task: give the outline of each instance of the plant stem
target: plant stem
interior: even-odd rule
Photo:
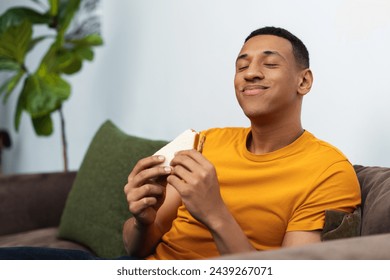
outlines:
[[[60,118],[61,122],[61,136],[62,140],[63,156],[64,168],[64,172],[68,172],[68,162],[67,149],[67,145],[65,127],[65,121],[62,109],[62,105],[59,109]]]

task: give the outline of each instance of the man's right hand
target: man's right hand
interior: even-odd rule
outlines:
[[[158,165],[164,162],[164,157],[155,155],[139,160],[128,177],[128,183],[125,185],[124,190],[128,203],[129,209],[136,221],[137,225],[142,226],[147,226],[153,224],[158,210],[164,202],[166,190],[166,176],[171,173],[171,167],[162,166]],[[160,179],[164,177],[164,181]]]

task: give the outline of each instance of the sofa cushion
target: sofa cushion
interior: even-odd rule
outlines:
[[[361,187],[362,197],[362,225],[361,234],[366,235],[384,233],[390,232],[390,168],[382,167],[378,167],[360,166],[356,165],[355,168]]]
[[[82,162],[67,200],[61,219],[59,230],[59,237],[76,241],[90,248],[97,256],[107,258],[114,258],[125,254],[122,238],[122,229],[124,221],[130,217],[128,207],[123,188],[127,181],[128,174],[139,159],[150,155],[166,144],[166,141],[157,141],[131,136],[124,133],[110,121],[106,121],[97,132],[92,141]]]
[[[50,227],[47,228],[32,230],[14,234],[0,236],[0,247],[17,247],[21,246],[36,247],[63,248],[61,249],[74,249],[81,250],[89,252],[90,250],[84,246],[80,244],[70,241],[59,239],[57,238],[58,232],[58,227]]]

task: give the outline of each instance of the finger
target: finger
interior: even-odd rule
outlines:
[[[201,153],[194,149],[190,149],[192,150],[184,150],[180,151],[175,154],[175,158],[177,156],[186,156],[190,158],[196,162],[197,163],[202,165],[203,164],[206,162],[208,162],[207,160]]]
[[[175,175],[171,175],[169,176],[168,176],[167,180],[170,185],[177,190],[181,197],[183,197],[183,193],[185,193],[185,190],[188,189],[188,186],[186,182],[177,176]]]
[[[143,170],[150,168],[157,165],[161,163],[165,160],[164,156],[154,155],[153,156],[147,157],[139,160],[129,175],[129,179],[134,177]]]
[[[141,171],[133,177],[129,178],[128,184],[135,188],[144,185],[148,181],[152,179],[155,179],[161,176],[165,176],[171,173],[172,169],[170,166],[155,166],[157,167],[152,167]]]
[[[146,184],[138,188],[132,189],[128,192],[126,194],[127,200],[130,204],[132,201],[136,201],[140,200],[145,197],[158,197],[164,194],[165,188],[161,186],[157,185],[150,184]]]
[[[142,214],[143,211],[149,207],[153,207],[157,202],[157,199],[154,197],[145,197],[140,200],[132,202],[129,206],[129,210],[134,216],[138,216]]]
[[[185,153],[179,153],[172,159],[171,164],[174,170],[177,166],[182,166],[186,168],[186,169],[190,171],[198,169],[199,165],[199,163],[195,161],[192,157]]]
[[[174,175],[183,180],[186,182],[190,182],[191,178],[193,175],[193,174],[190,170],[185,167],[184,167],[181,165],[176,165],[172,170],[172,175]]]

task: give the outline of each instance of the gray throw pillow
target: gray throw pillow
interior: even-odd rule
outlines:
[[[322,241],[359,236],[361,231],[361,208],[359,207],[352,213],[348,213],[340,211],[334,210],[325,210],[325,221],[321,236]]]

